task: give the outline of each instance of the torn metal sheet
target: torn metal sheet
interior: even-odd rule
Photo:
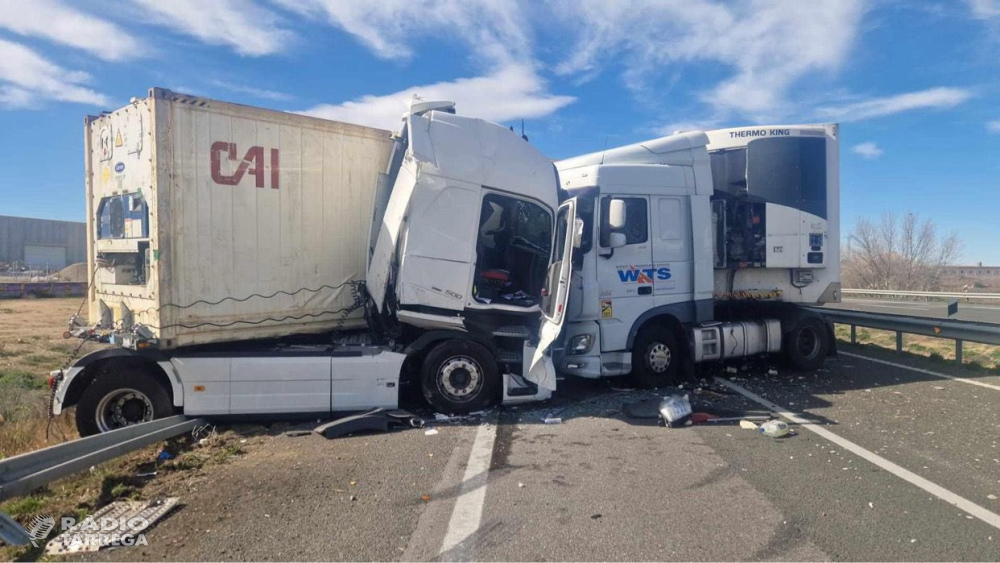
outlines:
[[[154,501],[116,501],[104,507],[76,524],[47,543],[45,550],[46,555],[57,555],[96,551],[104,547],[115,545],[130,545],[138,535],[142,533],[177,506],[179,500],[176,496]]]
[[[389,410],[380,408],[368,412],[339,419],[322,425],[316,428],[314,432],[330,439],[344,436],[350,434],[368,431],[386,432],[399,428],[420,428],[424,426],[424,420],[404,410]]]

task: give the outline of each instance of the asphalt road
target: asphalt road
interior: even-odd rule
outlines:
[[[958,314],[952,318],[947,316],[947,302],[910,301],[883,299],[855,298],[844,298],[842,303],[825,305],[829,308],[864,311],[879,313],[906,315],[935,318],[949,318],[960,320],[994,323],[1000,323],[1000,306],[995,306],[964,302],[960,302]]]
[[[773,440],[731,422],[705,423],[674,429],[659,427],[651,416],[662,392],[616,389],[613,382],[562,381],[558,398],[544,405],[497,410],[480,421],[438,425],[437,435],[418,430],[326,440],[318,436],[268,438],[231,463],[189,482],[179,492],[184,506],[147,533],[149,547],[121,548],[86,556],[98,560],[782,560],[1000,560],[1000,376],[980,376],[936,366],[931,369],[966,380],[949,379],[858,357],[859,349],[843,345],[841,355],[816,372],[767,374],[769,366],[755,363],[735,373],[715,372],[687,384],[696,411],[735,415],[769,412],[765,406],[715,382],[717,376],[808,421],[792,425],[795,435]],[[864,351],[886,361],[898,362],[894,354]],[[561,418],[561,424],[541,423],[549,415]]]

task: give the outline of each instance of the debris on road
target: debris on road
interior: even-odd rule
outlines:
[[[715,415],[709,413],[703,412],[693,412],[690,419],[692,423],[702,423],[712,421],[719,419],[719,417]]]
[[[355,433],[369,431],[387,432],[399,428],[421,428],[424,424],[423,420],[404,410],[391,410],[379,408],[368,412],[339,419],[319,426],[312,431],[329,439],[336,438]]]
[[[753,422],[744,419],[740,421],[740,427],[744,429],[756,430],[759,426]]]
[[[774,438],[783,437],[789,433],[789,425],[783,421],[777,420],[771,420],[766,422],[759,427],[759,431],[762,435]]]
[[[778,371],[776,369],[772,368],[769,368],[767,374],[773,376],[778,375]]]
[[[298,437],[305,436],[309,435],[313,433],[313,431],[307,430],[291,430],[283,433],[282,435],[286,437]]]
[[[427,429],[426,429],[424,433],[425,435],[430,436],[438,434],[439,432],[435,427],[431,427]]]
[[[728,366],[725,368],[725,372],[728,373],[733,374],[737,374],[738,372],[737,368],[736,368],[732,366]]]
[[[154,501],[117,501],[110,504],[78,522],[48,543],[45,548],[45,555],[57,555],[97,551],[104,547],[122,545],[133,545],[141,534],[175,507],[179,500],[176,496]],[[107,529],[106,522],[130,523],[128,525]]]
[[[673,395],[664,399],[659,406],[659,411],[663,424],[668,427],[678,427],[684,425],[689,422],[693,411],[687,395]]]
[[[174,454],[173,454],[166,450],[162,450],[157,457],[157,462],[167,461],[174,458]]]
[[[555,425],[562,424],[562,417],[547,417],[542,419],[542,423],[549,425]]]
[[[525,486],[523,482],[518,482],[518,487],[520,488],[524,488],[524,486]]]
[[[421,501],[425,502],[426,503],[430,501],[431,500],[431,496],[427,494],[424,494],[420,496]]]

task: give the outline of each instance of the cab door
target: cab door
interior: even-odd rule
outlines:
[[[566,315],[566,308],[569,296],[575,235],[577,230],[576,219],[576,198],[563,203],[558,209],[555,228],[555,239],[541,305],[542,318],[538,344],[531,355],[530,363],[525,371],[525,378],[543,388],[555,391],[556,383],[556,373],[551,358],[545,353],[559,335]]]
[[[652,196],[651,201],[654,219],[651,231],[653,242],[653,265],[654,293],[658,296],[662,295],[689,294],[693,292],[693,233],[691,225],[691,198],[687,196]]]

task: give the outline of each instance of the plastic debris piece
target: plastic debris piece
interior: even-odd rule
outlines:
[[[352,501],[357,501],[357,496],[353,495],[350,495],[349,500]]]
[[[870,508],[874,508],[874,506],[872,502],[868,502],[869,509]]]
[[[778,375],[778,371],[776,369],[772,368],[771,367],[768,371],[768,375]]]
[[[562,424],[562,418],[560,417],[547,417],[543,419],[542,420],[544,424],[552,425],[555,425]]]
[[[788,434],[789,430],[788,424],[780,420],[771,420],[764,423],[758,429],[762,435],[774,438],[782,437]]]
[[[430,501],[431,500],[431,496],[427,494],[424,494],[420,496],[420,499],[425,503]]]
[[[737,368],[730,366],[725,367],[725,372],[728,373],[733,374],[737,374],[738,372]]]
[[[692,408],[687,395],[672,395],[663,399],[659,406],[659,410],[661,421],[665,426],[672,427],[678,427],[686,424],[689,420],[692,414]]]
[[[744,429],[747,429],[754,430],[758,428],[758,425],[748,420],[741,420],[740,423],[740,427]]]
[[[993,494],[989,494],[988,493],[987,498],[991,500],[995,500],[998,498],[997,495]]]
[[[696,412],[691,414],[690,422],[695,423],[701,423],[710,421],[719,418],[718,416],[709,413],[703,412]]]
[[[174,458],[175,456],[171,453],[166,450],[164,450],[159,453],[157,457],[157,461],[166,461]]]
[[[358,481],[356,480],[351,480],[349,483],[350,486],[356,486],[358,483]]]
[[[148,478],[153,477],[157,475],[157,471],[152,471],[150,472],[138,473],[134,476],[136,477],[141,478]]]
[[[424,433],[425,435],[430,436],[438,434],[439,432],[436,428],[432,427],[431,427],[427,429],[426,429]]]
[[[104,507],[65,530],[57,537],[49,541],[45,548],[45,555],[58,555],[82,552],[93,552],[105,547],[121,544],[126,546],[135,538],[176,507],[179,500],[176,496],[160,500],[148,501],[116,501]],[[116,527],[108,531],[100,527],[107,517],[117,522],[130,523],[123,531]]]
[[[288,437],[300,437],[309,435],[314,432],[310,430],[291,430],[283,433],[283,436]]]
[[[602,518],[602,514],[598,513],[590,516],[591,519],[596,520]]]
[[[518,482],[518,487],[520,488],[524,488],[524,486],[525,486],[523,482]]]
[[[946,387],[936,386],[933,388],[936,390],[944,390],[945,388]]]

